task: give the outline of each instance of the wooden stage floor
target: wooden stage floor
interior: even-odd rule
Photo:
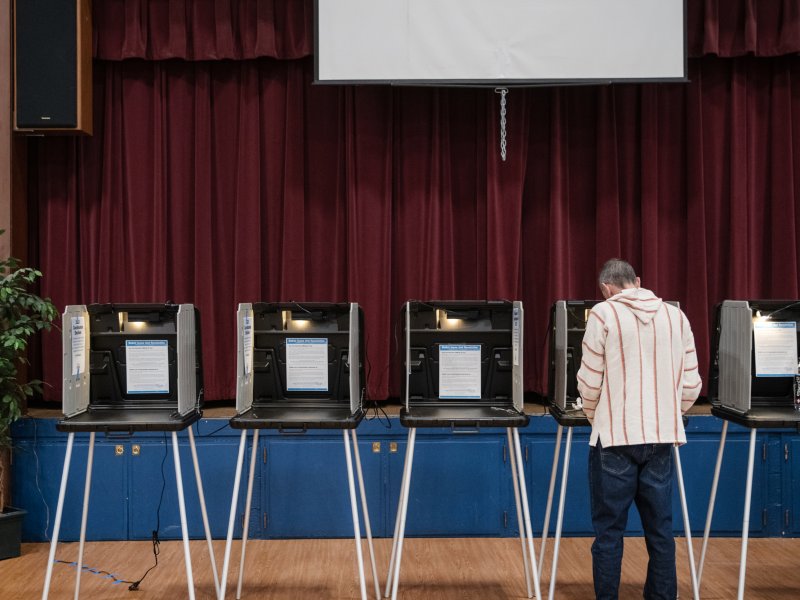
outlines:
[[[526,597],[519,539],[425,539],[411,538],[406,541],[398,596],[407,599],[522,599]],[[358,599],[359,595],[353,540],[296,540],[276,541],[254,540],[248,543],[243,598],[293,600],[300,598]],[[800,539],[772,539],[750,539],[748,558],[746,598],[754,600],[795,600],[800,597]],[[84,571],[80,595],[87,599],[170,600],[187,597],[182,545],[179,541],[162,542],[158,567],[150,573],[138,592],[130,593],[125,586],[100,575]],[[22,557],[0,561],[0,597],[4,600],[26,600],[40,598],[49,546],[45,544],[24,544]],[[86,567],[109,571],[124,579],[137,579],[154,562],[150,542],[89,542],[85,548]],[[562,600],[586,600],[592,598],[590,538],[566,538],[562,541],[556,597]],[[701,593],[703,599],[736,598],[740,539],[711,539]],[[627,538],[620,599],[640,600],[646,562],[643,538]],[[205,541],[191,541],[197,600],[214,599],[213,580]],[[76,567],[59,563],[54,568],[50,597],[55,600],[72,598]],[[691,598],[684,539],[677,539],[680,599]],[[375,540],[379,578],[384,586],[391,539]],[[233,548],[227,598],[234,598],[240,548],[238,541]],[[78,543],[60,544],[56,558],[73,562],[77,557]],[[221,564],[225,541],[215,541],[216,561]],[[547,597],[548,575],[543,575],[542,594]],[[369,574],[367,580],[369,598],[375,596]],[[696,554],[701,544],[696,540]]]

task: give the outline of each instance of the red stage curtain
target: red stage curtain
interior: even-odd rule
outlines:
[[[94,34],[94,56],[99,59],[116,60],[135,58],[158,60],[177,58],[188,60],[249,59],[260,57],[294,59],[311,55],[313,51],[314,1],[309,0],[100,0],[92,3]]]
[[[765,57],[781,56],[800,52],[800,4],[795,0],[686,0],[688,52],[690,56],[697,57],[713,54],[722,57],[735,57],[749,55]]]
[[[109,60],[139,58],[153,60],[176,58],[191,60],[245,59],[264,57],[291,59],[313,55],[314,0],[101,0],[93,3],[95,34],[95,58]],[[795,0],[686,0],[688,56],[699,57],[711,54],[726,57],[752,55],[770,57],[800,52],[800,4]]]
[[[514,90],[508,96],[508,161],[499,160],[498,96],[490,90],[312,86],[312,59],[194,62],[133,60],[95,63],[95,136],[83,139],[32,139],[30,167],[34,232],[45,292],[58,304],[114,301],[194,301],[201,310],[207,400],[233,398],[235,381],[235,311],[237,302],[264,300],[354,300],[365,307],[370,398],[397,395],[398,311],[406,298],[504,298],[524,300],[526,311],[526,390],[545,391],[545,334],[550,304],[558,298],[597,298],[595,278],[599,264],[612,255],[629,257],[647,285],[664,298],[680,300],[693,324],[704,373],[708,364],[711,308],[722,299],[756,297],[797,298],[800,214],[800,59],[721,59],[709,57],[690,61],[690,83]],[[59,399],[60,343],[54,334],[44,346],[49,398]]]

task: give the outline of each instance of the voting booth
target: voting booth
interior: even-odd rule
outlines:
[[[250,514],[259,429],[276,429],[289,433],[302,433],[311,429],[342,429],[362,600],[367,599],[358,509],[353,480],[357,477],[376,593],[379,597],[379,587],[356,430],[364,415],[363,313],[357,303],[290,303],[242,303],[237,310],[237,413],[230,421],[231,428],[242,429],[236,469],[219,598],[225,595],[235,516],[248,430],[253,430],[252,449],[246,496],[245,516]],[[236,599],[241,597],[249,519],[245,517]],[[351,440],[355,461],[351,456]]]
[[[63,359],[63,419],[56,424],[58,430],[69,433],[44,588],[43,599],[48,596],[59,533],[75,432],[90,432],[75,592],[76,599],[79,594],[91,482],[95,433],[124,435],[144,431],[162,431],[171,433],[189,597],[195,598],[177,433],[187,429],[207,542],[216,586],[218,581],[193,433],[191,427],[202,415],[203,387],[199,311],[191,304],[93,304],[66,306],[62,321]]]
[[[397,596],[417,428],[448,427],[453,433],[465,428],[495,427],[505,428],[510,449],[511,467],[528,597],[539,596],[539,582],[533,546],[523,462],[521,456],[518,428],[526,425],[529,419],[523,410],[523,349],[524,313],[521,301],[407,301],[400,317],[403,324],[404,356],[401,379],[403,407],[400,412],[400,421],[409,431],[388,577],[385,594],[395,600]]]
[[[544,521],[539,565],[543,564],[561,449],[563,430],[567,430],[554,542],[548,598],[553,599],[555,592],[560,544],[564,514],[574,427],[592,426],[582,409],[582,404],[577,385],[577,374],[581,366],[583,338],[591,309],[601,301],[595,300],[559,300],[554,303],[551,309],[548,335],[549,341],[548,410],[558,424]],[[694,598],[699,600],[698,589],[686,498],[679,451],[677,446],[673,448],[675,461],[693,593]],[[666,301],[678,308],[678,302]]]
[[[697,577],[701,581],[729,421],[750,429],[750,440],[746,476],[738,591],[738,599],[744,598],[749,521],[757,430],[761,428],[800,428],[800,380],[798,376],[798,324],[800,320],[800,300],[726,300],[716,307],[712,342],[708,389],[713,415],[724,420],[713,479]]]
[[[756,300],[727,300],[716,307],[711,363],[708,391],[716,415],[746,426],[755,425],[759,427],[795,427],[800,406],[796,406],[796,378],[798,367],[797,325],[800,320],[800,301]]]

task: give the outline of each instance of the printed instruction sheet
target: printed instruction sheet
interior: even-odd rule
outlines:
[[[286,343],[286,371],[287,391],[328,391],[328,338],[287,338]]]
[[[439,399],[481,399],[481,347],[478,343],[473,345],[465,344],[441,344],[439,348]]]
[[[754,326],[754,342],[756,377],[783,377],[796,375],[798,371],[798,363],[796,322],[755,321]]]

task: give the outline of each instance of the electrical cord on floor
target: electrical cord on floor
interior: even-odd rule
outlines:
[[[162,487],[156,514],[156,527],[152,532],[152,539],[154,560],[154,564],[136,581],[124,580],[107,571],[82,565],[81,570],[94,574],[102,575],[112,580],[114,584],[129,584],[128,591],[138,591],[142,582],[153,569],[158,566],[158,557],[160,553],[160,542],[158,534],[160,527],[160,512],[166,485],[166,479],[164,471],[164,467],[168,453],[168,445],[165,433],[165,450],[161,465]],[[73,561],[67,561],[56,558],[53,562],[78,567],[77,563]]]
[[[138,591],[141,583],[151,571],[158,566],[158,557],[160,553],[160,542],[158,533],[160,528],[160,513],[166,486],[166,479],[164,471],[165,464],[168,453],[168,446],[166,432],[164,435],[164,443],[165,449],[161,465],[162,487],[156,514],[156,526],[152,533],[152,539],[154,560],[154,564],[135,582],[124,582],[130,583],[128,591]]]
[[[133,585],[134,582],[121,579],[107,571],[90,567],[84,565],[81,570],[98,575],[103,575],[107,578],[111,579],[115,584],[124,583]],[[66,561],[58,559],[54,559],[54,563],[64,564],[69,566],[73,566],[77,567],[77,563],[73,561]]]
[[[150,572],[151,571],[158,566],[158,557],[160,553],[160,541],[158,537],[158,530],[154,530],[152,533],[152,537],[154,560],[154,564],[144,573],[140,579],[135,582],[123,582],[126,583],[130,583],[128,590],[131,591],[138,591],[141,583]]]

